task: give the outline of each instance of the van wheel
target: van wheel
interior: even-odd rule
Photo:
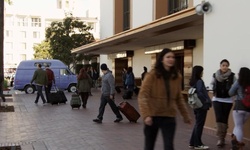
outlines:
[[[32,94],[36,91],[35,90],[34,86],[30,85],[27,85],[24,90],[26,94]]]
[[[71,84],[68,89],[68,92],[76,92],[76,85],[75,84]]]

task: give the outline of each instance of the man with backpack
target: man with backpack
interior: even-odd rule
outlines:
[[[45,86],[45,91],[47,102],[48,104],[50,102],[49,97],[50,96],[48,96],[51,90],[52,86],[52,84],[55,84],[55,80],[54,73],[49,67],[49,65],[46,65],[46,72],[48,79],[47,86]]]

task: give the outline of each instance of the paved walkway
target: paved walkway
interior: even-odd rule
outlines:
[[[92,119],[96,118],[98,111],[100,95],[99,89],[92,89],[93,96],[88,99],[87,109],[71,109],[69,102],[66,104],[62,104],[54,106],[48,105],[43,106],[41,99],[38,105],[34,105],[35,94],[24,94],[19,92],[19,94],[13,94],[13,102],[8,102],[8,105],[13,105],[15,108],[15,112],[0,113],[0,146],[17,145],[21,145],[22,150],[101,150],[143,150],[143,124],[141,118],[139,119],[138,123],[131,123],[124,117],[123,121],[119,123],[114,123],[115,116],[108,105],[106,108],[103,123],[99,124],[92,122]],[[184,124],[178,116],[178,125],[175,140],[175,150],[188,150],[188,143],[191,132],[192,126]],[[217,137],[210,135],[203,134],[203,142],[209,146],[211,150],[218,150],[215,145]],[[159,150],[163,149],[162,138],[159,134],[155,150]],[[127,100],[138,109],[136,97],[131,100]],[[116,101],[117,104],[122,101],[121,94],[116,94]],[[66,95],[69,101],[72,93],[65,92]],[[229,150],[230,148],[229,144],[222,150]]]

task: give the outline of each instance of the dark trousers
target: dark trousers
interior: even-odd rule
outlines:
[[[203,145],[201,138],[202,137],[203,129],[206,119],[207,114],[207,110],[205,109],[196,109],[194,110],[195,118],[195,124],[193,128],[193,130],[190,141],[190,145],[195,146],[199,146]]]
[[[0,90],[0,95],[2,99],[3,102],[6,102],[6,100],[3,93],[3,90]],[[0,88],[1,88],[1,87],[0,86]]]
[[[232,108],[233,104],[231,103],[227,103],[215,101],[213,101],[213,106],[215,114],[216,120],[216,122],[225,123],[223,124],[228,124],[228,120],[231,108]]]
[[[81,92],[78,94],[80,94],[82,101],[82,106],[85,107],[86,107],[88,98],[89,96],[89,92]]]
[[[102,93],[101,97],[101,101],[99,109],[99,113],[97,117],[98,119],[103,120],[103,116],[107,102],[109,104],[112,110],[116,116],[118,118],[122,118],[121,114],[120,113],[118,108],[114,102],[115,101],[109,98],[111,97],[107,96],[104,96]]]
[[[52,86],[52,82],[51,84],[48,84],[46,88],[45,86],[45,91],[47,102],[48,104],[50,102],[49,98],[49,94],[51,90]]]
[[[43,103],[46,103],[46,101],[42,92],[42,87],[44,86],[36,85],[37,92],[37,96],[35,102],[36,103],[38,103],[39,97],[41,96]]]
[[[176,121],[174,117],[153,117],[153,123],[151,126],[145,125],[144,128],[145,141],[144,150],[153,150],[155,145],[156,137],[157,139],[158,130],[161,129],[164,143],[164,150],[174,150],[174,138],[176,126]]]

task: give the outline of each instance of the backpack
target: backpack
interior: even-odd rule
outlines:
[[[250,108],[250,86],[247,86],[245,89],[244,93],[245,95],[242,100],[243,105],[247,108]]]
[[[198,97],[196,92],[196,88],[192,87],[188,90],[188,103],[190,107],[194,109],[201,108],[203,105],[201,101]]]

